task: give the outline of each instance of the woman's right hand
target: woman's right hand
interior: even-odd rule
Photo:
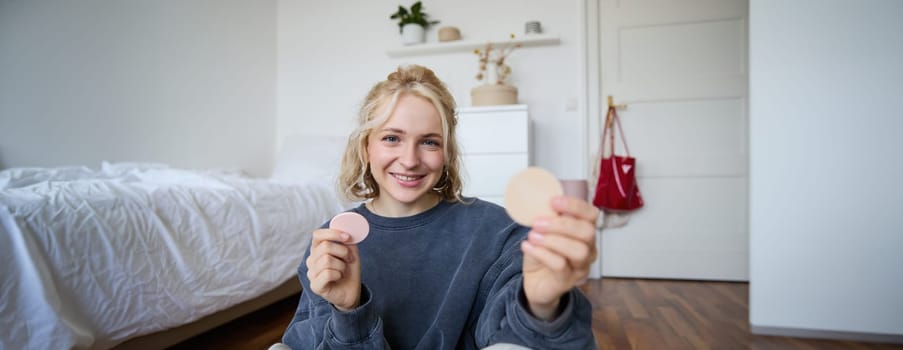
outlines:
[[[308,279],[310,283],[311,291],[333,304],[336,308],[342,311],[348,311],[359,306],[361,291],[361,277],[360,262],[357,245],[347,245],[343,243],[351,241],[351,237],[346,233],[330,229],[319,229],[314,231],[311,246],[311,253],[306,262]]]

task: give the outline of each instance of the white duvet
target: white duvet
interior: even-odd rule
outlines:
[[[310,239],[310,232],[344,208],[328,184],[284,184],[221,172],[186,171],[159,166],[106,165],[102,168],[11,169],[0,172],[0,317],[0,349],[59,349],[82,348],[106,349],[133,337],[182,325],[262,294],[294,276]]]

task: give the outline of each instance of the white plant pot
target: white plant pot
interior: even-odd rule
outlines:
[[[402,27],[402,41],[403,45],[408,45],[419,44],[425,42],[425,30],[420,24],[410,23],[406,24]]]

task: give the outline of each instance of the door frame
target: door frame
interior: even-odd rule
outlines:
[[[577,69],[578,79],[577,113],[579,117],[583,148],[580,154],[584,160],[581,164],[581,172],[589,182],[590,194],[594,192],[596,179],[592,177],[595,158],[595,150],[600,143],[600,126],[599,119],[602,113],[601,80],[600,33],[600,0],[577,0],[578,22],[577,40],[578,56]],[[590,278],[602,278],[601,258],[601,254],[591,266]],[[601,252],[601,228],[597,225],[596,239],[597,251]]]

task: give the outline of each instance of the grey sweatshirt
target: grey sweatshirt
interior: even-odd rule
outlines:
[[[476,199],[466,199],[464,203],[442,202],[427,211],[410,217],[390,218],[375,215],[362,205],[352,210],[366,217],[370,225],[370,235],[359,245],[362,273],[362,293],[359,307],[345,313],[313,293],[303,291],[295,316],[284,334],[283,342],[294,349],[476,349],[499,343],[517,344],[536,349],[596,349],[591,327],[591,305],[578,289],[573,289],[563,296],[559,317],[549,322],[537,319],[528,312],[522,288],[522,253],[519,246],[530,229],[514,223],[502,208],[494,204]],[[309,290],[305,261],[310,252],[308,248],[298,272],[304,290]]]

